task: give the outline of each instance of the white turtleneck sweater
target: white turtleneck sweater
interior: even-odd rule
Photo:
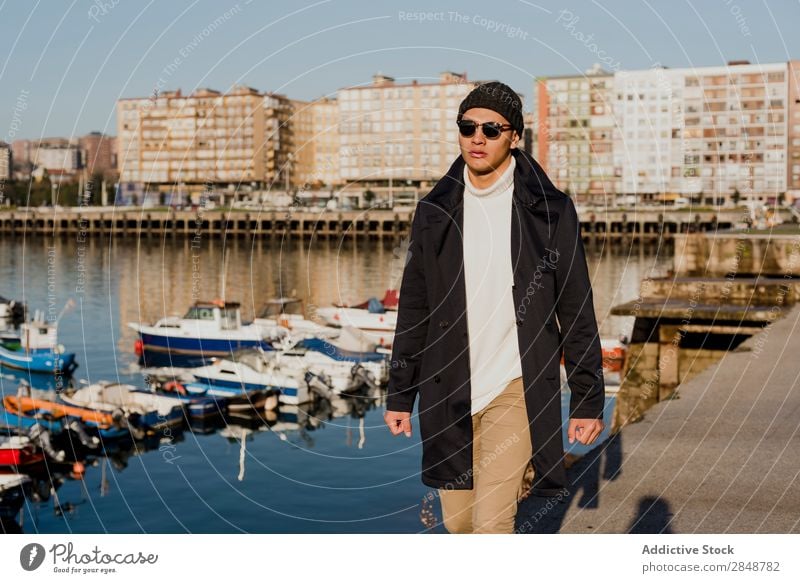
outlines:
[[[513,277],[511,254],[511,218],[515,160],[512,156],[510,165],[495,183],[484,189],[478,189],[471,183],[466,164],[464,168],[464,226],[463,245],[471,378],[471,411],[473,415],[482,410],[513,380],[522,376],[516,321],[516,313],[512,292]]]

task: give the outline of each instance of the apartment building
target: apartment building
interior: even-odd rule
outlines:
[[[476,84],[467,80],[466,73],[448,72],[441,73],[437,82],[425,83],[414,80],[409,83],[398,83],[394,78],[381,74],[374,75],[371,85],[343,88],[338,91],[339,135],[340,141],[339,172],[342,181],[385,185],[391,181],[401,180],[425,186],[434,182],[444,173],[459,154],[455,121],[459,104]]]
[[[89,175],[100,174],[106,175],[113,173],[115,169],[114,152],[114,143],[117,139],[112,136],[107,136],[100,132],[92,132],[79,138],[79,144],[82,154],[83,167]]]
[[[764,201],[800,196],[800,69],[798,62],[757,64],[734,60],[723,66],[671,69],[660,66],[645,70],[619,71],[611,75],[596,71],[582,76],[541,78],[536,81],[537,155],[558,187],[589,201],[600,202],[609,196],[634,195],[641,201],[659,201],[685,197],[707,205],[749,198]]]
[[[82,167],[80,148],[76,140],[72,140],[65,138],[48,138],[40,141],[33,146],[32,161],[35,166],[52,173],[54,171],[60,172],[73,173]]]
[[[0,141],[0,181],[4,181],[10,179],[12,174],[12,161],[13,159],[11,146],[7,143]]]
[[[263,95],[264,143],[264,185],[271,190],[289,189],[297,181],[292,179],[292,171],[295,164],[294,146],[295,142],[293,118],[294,108],[290,99],[284,95],[269,92]]]
[[[266,104],[275,109],[273,103],[278,101],[250,87],[236,85],[227,94],[211,89],[199,89],[190,95],[183,95],[180,90],[161,93],[154,97],[120,99],[118,103],[118,164],[121,182],[181,186],[193,193],[224,185],[260,184],[270,179],[265,162],[269,159],[271,171],[275,171],[275,153],[265,154],[265,146],[274,146],[281,129],[266,124]]]
[[[800,199],[800,61],[792,61],[788,62],[787,76],[788,93],[787,130],[787,196],[789,200]]]
[[[325,97],[312,102],[313,122],[313,174],[311,184],[326,185],[337,185],[341,183],[339,168],[340,143],[339,130],[340,123],[339,118],[339,104],[336,98]]]
[[[620,178],[614,163],[614,134],[616,122],[614,111],[614,76],[596,66],[582,75],[576,75],[538,78],[535,83],[533,104],[534,128],[536,137],[534,155],[558,188],[568,193],[577,195],[596,202],[602,201],[605,196],[618,190]]]
[[[681,165],[680,131],[683,105],[683,77],[679,72],[661,67],[651,69],[617,72],[612,82],[612,90],[615,95],[611,102],[614,110],[613,159],[614,174],[620,178],[617,192],[639,196],[641,200],[652,200],[673,189],[673,169]]]

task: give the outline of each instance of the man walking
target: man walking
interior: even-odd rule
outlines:
[[[603,431],[604,388],[601,351],[590,283],[576,211],[572,200],[554,186],[537,162],[517,146],[524,129],[520,97],[506,84],[492,82],[477,86],[460,105],[457,120],[461,153],[447,173],[417,205],[412,222],[410,246],[401,284],[397,325],[393,345],[385,420],[393,434],[411,436],[411,414],[417,395],[422,443],[422,482],[438,489],[446,529],[452,533],[512,533],[526,467],[531,461],[535,472],[531,494],[550,497],[563,494],[567,485],[563,459],[560,383],[560,361],[562,352],[571,394],[568,439],[591,445]]]

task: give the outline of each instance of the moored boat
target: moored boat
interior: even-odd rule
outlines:
[[[303,337],[312,336],[330,338],[338,336],[339,332],[336,328],[323,325],[308,319],[306,315],[305,304],[303,300],[295,297],[278,297],[267,301],[253,323],[258,326],[269,331],[278,327],[287,328],[294,337]]]
[[[130,424],[136,427],[157,431],[170,426],[180,425],[184,418],[184,403],[175,397],[156,394],[150,391],[142,390],[127,384],[101,381],[78,389],[68,394],[62,394],[61,398],[66,404],[113,415],[121,410]]]
[[[368,308],[334,307],[321,308],[317,310],[317,314],[329,327],[353,327],[359,329],[372,341],[384,348],[390,348],[393,341],[397,320],[397,311],[387,310],[376,300],[370,303]]]
[[[58,427],[69,429],[79,434],[81,430],[70,421],[79,420],[84,427],[97,434],[104,439],[114,439],[131,435],[126,426],[118,422],[111,414],[79,407],[75,407],[50,399],[36,397],[15,395],[8,395],[3,398],[3,421],[9,426],[22,426],[29,427],[36,423],[48,424],[54,429]]]
[[[20,324],[19,345],[0,344],[0,364],[31,373],[49,373],[57,376],[68,375],[76,368],[75,354],[66,352],[64,346],[58,343],[57,322],[46,322],[42,313],[38,311],[33,320]]]
[[[16,435],[0,436],[0,468],[18,468],[26,466],[30,466],[44,461],[44,455],[27,436]]]
[[[288,335],[288,330],[279,326],[269,328],[252,324],[242,325],[240,303],[215,300],[211,302],[196,302],[183,317],[172,316],[161,319],[152,326],[133,322],[127,325],[136,331],[140,337],[135,348],[138,355],[148,351],[166,353],[171,355],[207,358],[226,355],[238,349],[259,347],[264,350],[272,350],[272,342]]]
[[[385,355],[378,360],[349,360],[333,357],[326,351],[310,348],[302,341],[290,349],[265,352],[256,350],[244,350],[236,352],[230,359],[218,359],[207,366],[191,370],[198,383],[211,387],[244,387],[254,390],[261,388],[279,390],[281,403],[290,404],[304,403],[312,400],[315,394],[328,398],[332,395],[346,393],[368,382],[380,385],[386,377]]]

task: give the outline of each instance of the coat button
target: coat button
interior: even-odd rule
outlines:
[[[449,326],[449,322],[445,320],[441,321],[440,320],[439,327],[443,329]]]
[[[435,375],[434,378],[434,382],[436,383],[440,383],[441,379],[439,375]]]
[[[521,327],[523,323],[523,320],[519,319],[517,320],[516,321],[516,325],[519,327]]]

